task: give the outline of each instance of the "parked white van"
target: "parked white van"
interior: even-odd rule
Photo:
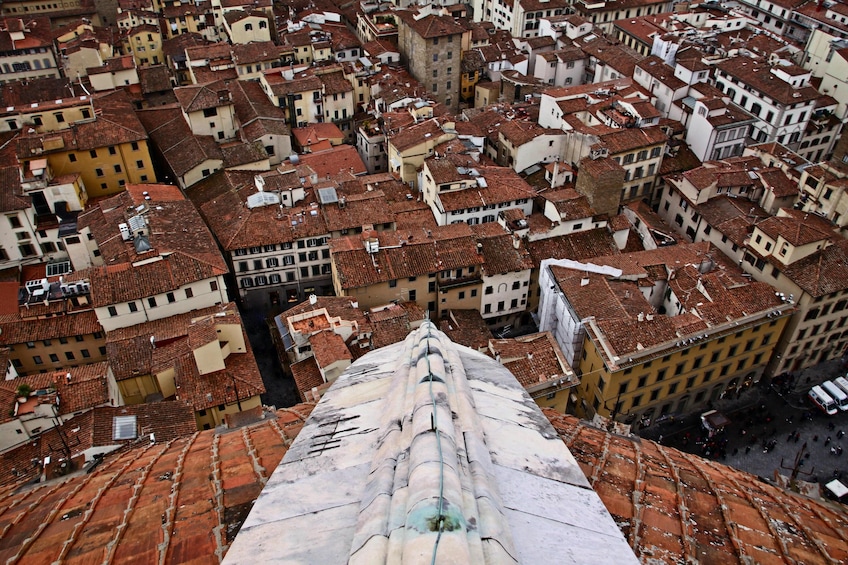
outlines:
[[[836,402],[823,390],[821,386],[817,385],[810,389],[808,396],[813,403],[828,415],[833,415],[837,413],[837,409]]]
[[[830,381],[824,381],[821,386],[826,393],[834,400],[838,408],[843,411],[848,410],[848,395],[839,387],[834,383]]]
[[[838,386],[841,389],[847,394],[848,394],[848,380],[844,377],[838,377],[834,379],[833,380],[834,384]]]

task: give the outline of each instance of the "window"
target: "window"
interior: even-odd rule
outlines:
[[[38,365],[43,364],[43,361],[41,357],[42,356],[36,355],[34,357],[33,355],[33,360],[34,364]]]
[[[95,148],[94,150],[90,150],[90,156],[92,159],[96,159],[97,157],[97,152]]]
[[[57,354],[53,353],[52,353],[49,355],[51,362],[56,363],[60,362],[59,361],[59,358]]]
[[[166,295],[167,301],[170,303],[174,303],[175,301],[175,296],[173,292],[168,292]]]
[[[75,355],[72,351],[68,351],[66,352],[65,353],[66,359],[70,361],[75,360]]]
[[[109,315],[112,317],[117,316],[117,310],[115,306],[109,306],[108,309]]]
[[[83,358],[90,358],[91,356],[89,350],[85,349],[81,349],[80,352]]]
[[[156,298],[155,297],[152,297],[148,298],[148,303],[151,308],[153,308],[157,306]]]

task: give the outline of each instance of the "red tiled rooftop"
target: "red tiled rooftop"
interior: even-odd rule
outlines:
[[[312,405],[301,405],[278,411],[277,417],[240,430],[219,434],[211,430],[159,443],[150,443],[145,435],[143,444],[110,455],[89,473],[78,473],[64,479],[22,488],[6,487],[0,498],[0,528],[3,532],[0,559],[34,563],[87,563],[96,562],[129,563],[193,563],[218,562],[234,538],[252,505],[311,411]]]
[[[755,476],[712,461],[651,442],[607,433],[573,417],[545,409],[544,413],[551,421],[640,559],[644,563],[844,563],[848,557],[848,545],[845,534],[848,529],[848,516],[843,506],[826,504],[789,493],[765,483]]]
[[[223,434],[210,430],[160,443],[142,445],[111,454],[89,474],[80,473],[58,481],[30,486],[11,485],[0,490],[0,528],[3,532],[0,559],[27,562],[199,563],[216,562],[226,553],[255,499],[294,439],[313,406],[304,404],[278,411],[274,419]],[[797,496],[762,482],[759,478],[730,467],[651,442],[610,434],[571,417],[547,409],[543,410],[643,563],[800,563],[842,563],[848,559],[848,515],[843,507]]]

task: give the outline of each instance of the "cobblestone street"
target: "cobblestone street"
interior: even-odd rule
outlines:
[[[841,360],[833,360],[806,370],[795,379],[794,386],[783,393],[765,383],[761,383],[744,392],[737,399],[723,399],[716,402],[714,408],[728,417],[731,421],[724,431],[711,439],[707,438],[698,414],[657,424],[640,431],[639,435],[688,452],[714,459],[769,480],[773,480],[775,471],[788,476],[805,444],[805,454],[801,459],[799,479],[823,484],[829,481],[837,474],[845,481],[848,477],[848,453],[836,454],[831,450],[840,448],[848,450],[848,435],[839,437],[841,431],[848,434],[848,412],[839,412],[833,416],[828,416],[813,406],[806,397],[809,387],[845,373]]]

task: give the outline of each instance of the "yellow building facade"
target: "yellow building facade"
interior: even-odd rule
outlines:
[[[720,261],[718,251],[708,244],[682,244],[646,251],[596,257],[589,263],[565,260],[543,260],[540,272],[539,330],[552,332],[581,383],[575,390],[575,414],[588,420],[598,416],[644,427],[660,417],[698,412],[728,394],[737,394],[760,380],[772,360],[788,320],[796,311],[796,306],[766,283],[750,281],[734,263]]]
[[[591,418],[595,413],[608,418],[614,415],[617,420],[647,424],[658,417],[673,414],[687,413],[730,394],[735,394],[759,381],[787,322],[789,315],[774,318],[762,318],[746,326],[736,326],[733,331],[714,335],[709,339],[684,347],[674,348],[665,353],[639,362],[610,367],[604,362],[599,341],[587,332],[577,367],[582,383],[574,390],[577,396],[576,412],[580,417]]]

